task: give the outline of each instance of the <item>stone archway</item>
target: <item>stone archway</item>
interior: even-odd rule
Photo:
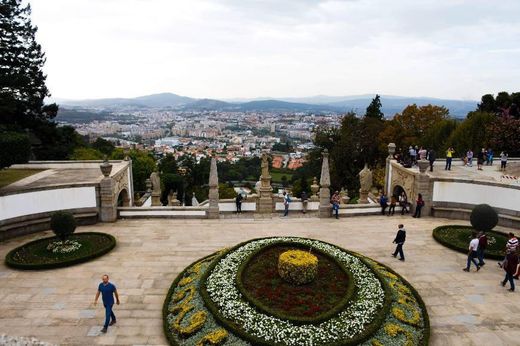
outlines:
[[[396,198],[402,194],[403,191],[408,198],[408,195],[404,188],[400,185],[396,185],[393,187],[392,194],[392,195],[396,197]]]
[[[416,177],[414,173],[408,170],[395,162],[391,162],[390,187],[388,193],[391,194],[400,193],[404,191],[409,201],[410,200],[415,198],[415,185]]]
[[[117,200],[117,206],[120,207],[126,207],[130,206],[130,200],[128,192],[126,188],[124,188],[119,192]]]

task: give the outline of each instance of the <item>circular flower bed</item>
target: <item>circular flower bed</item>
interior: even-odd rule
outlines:
[[[439,226],[433,230],[433,235],[434,239],[443,245],[454,250],[467,254],[469,243],[472,238],[472,233],[476,231],[471,226],[453,225]],[[504,250],[508,239],[506,234],[494,231],[488,231],[486,233],[488,241],[488,245],[485,252],[485,257],[491,259],[502,260],[505,254]]]
[[[5,261],[8,266],[19,269],[26,269],[30,270],[41,269],[48,269],[68,266],[88,261],[107,253],[115,247],[116,241],[114,237],[108,234],[93,232],[85,232],[71,235],[65,241],[61,241],[57,237],[53,237],[36,240],[23,245],[12,250],[6,255]]]
[[[360,255],[320,241],[304,238],[277,237],[252,240],[221,251],[200,260],[187,267],[176,279],[169,290],[163,308],[165,333],[172,345],[358,345],[427,345],[429,336],[429,322],[427,312],[419,295],[407,282],[387,267]],[[292,249],[311,251],[318,259],[318,269],[315,279],[311,283],[295,286],[275,276],[279,254]],[[284,305],[284,299],[270,299],[268,295],[277,292],[286,297],[291,290],[295,303]],[[255,291],[254,281],[265,290]]]

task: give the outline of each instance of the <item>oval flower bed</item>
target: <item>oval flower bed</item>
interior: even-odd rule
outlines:
[[[6,256],[5,261],[8,266],[19,269],[35,270],[36,269],[48,269],[64,267],[88,261],[94,258],[104,255],[113,249],[116,245],[116,241],[114,237],[108,234],[95,232],[85,232],[83,233],[76,233],[70,236],[63,243],[56,237],[45,238],[33,241],[11,250]],[[56,251],[59,247],[60,251]]]
[[[435,240],[447,247],[460,252],[467,254],[469,243],[472,238],[472,232],[476,232],[471,226],[453,225],[444,225],[446,226],[441,226],[434,229],[432,234]],[[491,259],[502,260],[505,254],[504,250],[508,239],[507,235],[496,231],[488,231],[486,233],[488,240],[488,245],[485,252],[485,257]]]
[[[163,309],[165,333],[172,345],[351,345],[359,344],[376,345],[427,345],[429,336],[429,322],[427,312],[419,295],[407,282],[388,268],[360,255],[320,241],[305,238],[287,237],[275,237],[252,240],[221,251],[198,261],[189,266],[176,278],[167,295]],[[322,266],[313,282],[290,287],[275,278],[277,255],[288,249],[306,249],[316,255]],[[261,292],[254,292],[255,281],[271,294],[278,289],[287,297],[292,288],[294,300],[303,304],[292,303],[282,299],[266,299]]]

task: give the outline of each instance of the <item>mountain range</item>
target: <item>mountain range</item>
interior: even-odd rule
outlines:
[[[131,98],[114,98],[79,100],[56,100],[64,107],[91,108],[107,110],[114,110],[124,108],[171,108],[189,111],[213,110],[218,111],[242,111],[305,112],[327,112],[344,113],[352,110],[360,115],[364,114],[365,110],[375,95],[333,96],[320,95],[309,97],[296,98],[292,97],[286,98],[230,99],[226,100],[206,99],[197,99],[170,93],[161,93]],[[385,95],[381,95],[382,111],[388,118],[401,111],[407,106],[414,103],[420,106],[429,104],[444,106],[449,109],[452,116],[458,118],[464,118],[469,111],[475,110],[478,101],[443,99],[424,97],[409,97]]]

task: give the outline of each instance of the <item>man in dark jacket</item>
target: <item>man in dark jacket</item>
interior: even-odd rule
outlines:
[[[487,237],[485,233],[481,231],[480,233],[479,231],[479,244],[477,252],[477,255],[479,262],[480,267],[485,265],[484,259],[485,253],[488,243]]]
[[[393,242],[397,244],[396,248],[393,254],[391,255],[395,258],[399,252],[400,257],[399,260],[404,261],[405,261],[405,259],[403,251],[403,245],[406,239],[406,232],[403,224],[399,224],[398,227],[398,231],[396,236]]]
[[[432,149],[431,149],[428,154],[428,158],[430,165],[430,170],[432,173],[433,169],[433,165],[436,159],[436,155],[434,150]]]

